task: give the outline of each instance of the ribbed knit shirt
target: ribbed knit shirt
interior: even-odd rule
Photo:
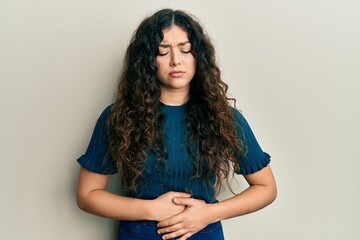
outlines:
[[[194,178],[195,165],[193,157],[189,154],[185,140],[186,124],[186,110],[187,104],[176,106],[161,104],[161,111],[165,117],[164,123],[162,129],[164,136],[164,143],[167,150],[168,156],[166,160],[166,167],[161,168],[157,160],[157,156],[152,151],[148,151],[146,165],[138,183],[136,192],[131,193],[127,196],[143,199],[154,199],[163,194],[170,191],[187,192],[191,193],[194,198],[205,200],[207,202],[216,202],[213,186],[216,182],[215,174],[206,180],[202,177]],[[112,105],[110,105],[101,114],[96,124],[88,147],[84,155],[77,159],[78,163],[88,170],[97,173],[109,175],[114,174],[118,172],[115,162],[108,154],[109,141],[107,131],[106,122]],[[238,136],[246,145],[246,152],[240,161],[240,170],[238,174],[248,175],[259,171],[270,163],[270,155],[262,151],[249,125],[242,114],[237,110],[232,108],[235,117]]]

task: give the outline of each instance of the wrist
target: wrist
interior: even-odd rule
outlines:
[[[212,223],[214,223],[223,220],[221,216],[221,207],[220,203],[210,203],[212,204],[208,204],[209,222],[210,220],[209,224]]]
[[[145,213],[144,217],[145,219],[143,220],[150,220],[148,221],[156,220],[156,218],[155,214],[154,209],[156,209],[156,207],[154,207],[154,200],[144,200],[144,209]]]

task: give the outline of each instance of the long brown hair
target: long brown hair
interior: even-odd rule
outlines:
[[[211,174],[216,174],[217,182],[214,188],[218,192],[224,179],[227,179],[232,170],[239,171],[239,159],[242,155],[243,149],[243,142],[238,138],[234,120],[234,114],[230,104],[231,100],[235,104],[235,99],[226,96],[228,87],[222,80],[220,71],[217,65],[214,48],[209,38],[199,23],[183,11],[164,9],[143,20],[133,35],[125,55],[123,68],[114,102],[108,120],[111,130],[109,135],[110,143],[110,153],[117,163],[118,168],[122,175],[121,185],[125,192],[132,192],[136,191],[137,184],[147,160],[147,151],[150,150],[157,154],[159,161],[166,162],[167,152],[163,142],[163,134],[160,129],[164,119],[160,109],[160,96],[159,81],[156,76],[157,68],[155,61],[158,51],[158,47],[163,38],[162,29],[177,25],[187,32],[192,48],[192,53],[196,60],[196,73],[190,84],[190,94],[187,106],[187,148],[194,160],[195,170],[192,178],[202,178],[206,181]]]

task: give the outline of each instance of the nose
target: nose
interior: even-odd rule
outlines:
[[[171,52],[171,56],[170,65],[172,66],[176,66],[181,64],[180,54],[178,53],[179,52],[173,49]]]

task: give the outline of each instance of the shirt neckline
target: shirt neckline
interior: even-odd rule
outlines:
[[[188,102],[188,101],[180,105],[169,105],[164,103],[160,101],[160,106],[166,109],[170,109],[168,110],[172,109],[176,110],[177,109],[183,109],[187,106]]]

